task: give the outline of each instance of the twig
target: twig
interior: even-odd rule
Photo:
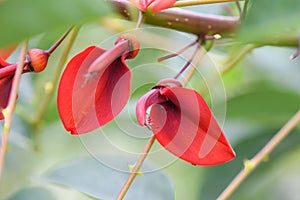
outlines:
[[[2,143],[0,151],[0,177],[1,179],[4,164],[6,149],[7,149],[8,137],[10,132],[12,120],[12,117],[15,106],[16,101],[22,72],[23,71],[25,56],[26,58],[26,54],[28,43],[28,41],[25,41],[22,46],[20,54],[18,63],[14,77],[14,81],[13,82],[7,107],[4,112],[5,118],[3,129]]]
[[[70,28],[60,37],[58,41],[54,44],[46,51],[45,52],[49,54],[53,53],[56,49],[63,41],[67,36],[73,28],[72,26],[71,28]]]
[[[200,51],[202,46],[201,46],[203,42],[203,38],[199,38],[197,46],[192,56],[186,63],[182,68],[177,74],[174,78],[175,79],[177,79],[188,67],[193,61],[196,56],[196,54]]]
[[[135,178],[138,173],[141,166],[146,158],[146,157],[152,146],[155,140],[155,136],[153,134],[152,136],[148,141],[140,157],[137,162],[134,166],[134,167],[130,173],[130,174],[127,179],[116,199],[118,200],[122,200],[126,194],[128,190]]]
[[[159,62],[161,62],[167,59],[172,58],[181,54],[185,51],[193,46],[199,42],[199,38],[197,38],[197,39],[188,45],[184,47],[177,52],[161,57],[156,60]]]
[[[224,200],[228,198],[241,184],[256,167],[265,160],[265,159],[281,142],[300,122],[300,110],[276,133],[276,134],[264,147],[261,151],[256,154],[251,160],[247,160],[244,165],[245,165],[243,170],[238,174],[228,186],[221,194],[217,199],[218,200]]]

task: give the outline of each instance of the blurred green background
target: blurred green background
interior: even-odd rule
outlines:
[[[66,40],[50,57],[46,70],[39,74],[27,74],[23,75],[15,114],[9,139],[9,148],[6,155],[3,177],[0,183],[0,199],[14,200],[57,199],[114,199],[128,175],[123,171],[128,171],[127,164],[134,164],[143,148],[151,132],[144,127],[139,127],[135,118],[135,104],[139,97],[149,90],[156,82],[163,78],[172,77],[184,64],[192,52],[188,52],[181,57],[171,59],[161,63],[156,62],[157,58],[165,55],[169,52],[178,50],[195,39],[194,35],[144,25],[142,29],[137,31],[133,30],[135,24],[118,18],[106,1],[86,0],[60,0],[48,1],[26,0],[9,0],[0,2],[0,46],[17,43],[26,38],[30,38],[29,43],[30,48],[36,47],[46,49],[50,47],[67,28],[75,24],[82,25],[69,56],[70,58],[90,45],[98,45],[105,49],[111,47],[117,36],[124,31],[134,33],[138,36],[142,44],[141,50],[136,59],[127,61],[133,75],[131,96],[128,105],[114,121],[91,133],[80,136],[70,135],[63,127],[57,112],[55,93],[44,117],[36,127],[31,124],[30,120],[43,100],[46,84],[51,81],[64,48]],[[225,59],[234,59],[243,47],[242,43],[254,41],[259,43],[267,35],[278,34],[282,37],[299,34],[299,11],[299,3],[295,0],[288,3],[262,1],[250,1],[249,16],[243,24],[238,39],[222,40],[216,42],[214,47],[203,59],[197,67],[197,71],[187,87],[192,87],[205,97],[225,132],[237,155],[233,161],[217,166],[208,167],[194,166],[182,160],[178,160],[156,142],[153,147],[149,156],[141,170],[145,176],[138,176],[125,199],[202,199],[206,200],[215,199],[243,167],[243,161],[255,155],[300,108],[300,57],[290,61],[289,56],[296,51],[296,47],[287,47],[265,46],[254,49],[227,73],[220,75],[225,66]],[[299,125],[275,150],[266,161],[258,167],[233,195],[230,199],[285,199],[296,200],[299,196],[300,175],[299,171],[300,157],[300,130]],[[236,10],[235,3],[187,7],[192,11],[227,15],[224,5]],[[17,62],[19,49],[7,61]],[[279,24],[269,18],[275,17],[282,19]],[[266,12],[262,7],[267,5],[270,12]],[[261,34],[264,24],[267,28]],[[1,134],[3,122],[0,122]]]

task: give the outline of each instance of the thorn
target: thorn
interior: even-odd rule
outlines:
[[[132,173],[134,168],[136,164],[130,165],[129,163],[128,166],[130,173]],[[134,173],[137,175],[135,176],[144,176],[144,174],[142,172],[138,171]]]

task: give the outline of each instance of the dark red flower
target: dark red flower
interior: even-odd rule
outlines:
[[[12,86],[14,75],[16,70],[17,64],[13,64],[7,63],[1,56],[0,58],[0,120],[4,120],[4,114],[3,116],[2,110],[6,108],[9,100],[10,93]],[[24,63],[23,73],[30,72],[41,72],[46,66],[48,60],[49,54],[46,52],[42,50],[38,49],[30,49],[27,54],[27,58]],[[9,49],[0,51],[6,56],[4,57],[7,57],[12,53],[13,49],[11,48]]]
[[[150,11],[153,12],[158,12],[165,9],[169,8],[177,1],[175,0],[129,0],[129,1],[142,11],[145,12],[150,6]]]
[[[7,107],[8,102],[11,88],[13,79],[13,75],[10,75],[0,78],[0,120],[3,120],[4,118],[2,111],[4,109]],[[0,57],[0,70],[5,68],[6,67],[10,65],[10,64],[5,61],[5,60]]]
[[[139,44],[137,40],[134,36],[127,34],[120,36],[113,47],[107,51],[98,47],[94,46],[89,47],[74,57],[68,64],[62,76],[58,90],[58,107],[59,113],[65,128],[73,134],[80,134],[89,132],[105,124],[113,119],[123,108],[127,102],[130,94],[130,87],[131,73],[125,62],[125,59],[133,58],[137,55],[139,48]]]
[[[182,159],[196,165],[214,165],[229,161],[235,157],[235,154],[218,123],[209,108],[205,101],[196,91],[182,87],[179,81],[172,79],[166,79],[161,81],[151,90],[147,93],[137,102],[136,113],[138,121],[142,126],[146,125],[151,129],[159,143],[170,152]],[[151,106],[149,117],[146,119],[146,111]]]

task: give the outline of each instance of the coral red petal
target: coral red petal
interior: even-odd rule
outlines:
[[[151,3],[155,1],[156,0],[129,0],[129,1],[142,11],[145,12],[148,8]]]
[[[6,76],[8,77],[1,78],[0,81],[0,120],[3,120],[4,118],[3,113],[2,115],[2,110],[6,108],[8,103],[10,93],[12,85],[13,77],[14,76]]]
[[[212,113],[210,112],[209,108],[201,96],[193,90],[182,88],[170,88],[164,90],[164,95],[171,99],[168,103],[157,104],[152,106],[150,114],[151,124],[152,130],[158,140],[162,146],[178,157],[195,165],[214,165],[226,162],[234,158],[235,154]],[[206,118],[202,126],[204,116]]]
[[[160,94],[158,89],[153,89],[151,90],[141,97],[137,103],[136,108],[136,113],[137,119],[140,125],[144,126],[146,123],[146,112],[148,108],[152,105],[157,103],[161,103],[167,101],[167,99],[161,95]]]
[[[71,60],[67,66],[62,76],[58,92],[58,109],[65,128],[73,134],[80,134],[89,132],[105,124],[114,118],[121,110],[125,105],[129,97],[130,91],[130,80],[131,76],[128,68],[125,63],[124,58],[118,58],[110,65],[87,78],[88,70],[92,63],[106,51],[97,47],[89,47]]]
[[[5,67],[11,64],[7,63],[0,55],[0,69]]]
[[[157,0],[153,2],[155,3],[151,4],[154,6],[151,6],[151,12],[158,12],[160,11],[171,7],[175,4],[176,0]]]

